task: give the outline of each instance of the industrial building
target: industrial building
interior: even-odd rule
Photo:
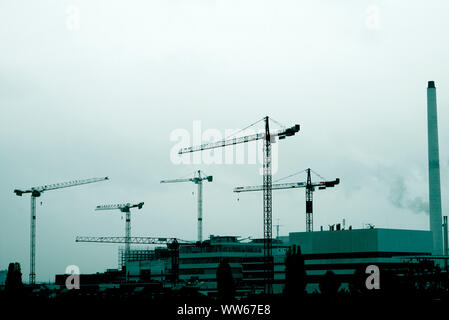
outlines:
[[[409,270],[412,265],[427,257],[432,260],[433,240],[431,231],[368,228],[366,229],[334,230],[314,232],[292,232],[289,236],[279,237],[273,244],[274,273],[273,292],[278,294],[283,291],[285,276],[285,258],[287,249],[293,245],[300,246],[305,262],[306,278],[308,283],[307,290],[311,292],[317,289],[320,277],[330,270],[336,274],[342,284],[342,288],[347,287],[358,268],[374,264],[382,270],[392,270],[396,272]],[[217,290],[216,273],[220,261],[226,260],[230,265],[237,290],[240,294],[261,292],[263,288],[263,239],[240,241],[234,236],[212,236],[201,245],[195,244],[184,244],[179,247],[179,283],[188,284],[196,287],[206,295]],[[159,258],[155,254],[152,259],[145,261],[131,261],[125,264],[130,280],[140,282],[143,275],[149,275],[152,280],[165,281],[165,275],[171,271],[171,258],[166,255]]]
[[[127,277],[129,282],[146,282],[152,280],[163,282],[169,282],[172,277],[173,269],[173,258],[170,252],[167,248],[161,248],[137,250],[130,250],[130,254],[128,260],[125,260],[125,252],[121,247],[119,250],[119,268],[125,267]]]
[[[221,260],[229,263],[236,286],[239,292],[257,293],[262,290],[264,282],[264,268],[263,239],[239,241],[237,236],[217,236],[211,235],[209,239],[199,244],[184,244],[179,247],[179,282],[196,286],[205,293],[215,292],[217,289],[216,272]],[[166,256],[152,259],[145,261],[127,261],[126,266],[129,281],[140,281],[141,274],[151,274],[151,279],[165,280],[172,270],[172,261],[170,257]],[[282,293],[285,270],[284,260],[288,245],[277,239],[273,244],[274,274],[274,281],[273,288],[275,293]]]
[[[418,262],[417,257],[431,257],[432,251],[432,235],[430,231],[372,228],[347,230],[310,232],[298,232],[290,233],[288,239],[289,245],[299,245],[305,260],[305,269],[307,274],[308,290],[313,290],[317,288],[321,276],[330,270],[336,274],[342,284],[343,288],[349,284],[357,269],[363,269],[369,265],[377,265],[381,272],[387,270],[400,270],[410,269],[412,263]]]

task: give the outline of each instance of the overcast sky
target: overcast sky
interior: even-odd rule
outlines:
[[[449,136],[449,80],[449,1],[374,0],[370,1],[218,0],[136,0],[132,1],[102,0],[0,0],[0,218],[0,269],[6,269],[9,262],[20,261],[25,282],[29,272],[30,196],[17,197],[12,190],[76,179],[109,176],[110,181],[44,193],[37,205],[37,249],[36,268],[38,281],[53,281],[55,273],[64,273],[66,265],[77,264],[83,274],[117,267],[117,244],[74,243],[77,235],[124,236],[124,222],[119,211],[93,211],[98,204],[145,201],[144,209],[132,212],[132,234],[136,236],[160,236],[196,240],[196,189],[193,183],[161,185],[160,179],[185,177],[200,168],[215,178],[204,186],[204,235],[214,234],[262,237],[262,201],[260,193],[236,195],[232,193],[233,186],[262,184],[258,165],[175,165],[170,158],[170,152],[177,142],[169,140],[173,130],[184,129],[193,134],[193,121],[200,120],[203,129],[229,130],[243,128],[267,115],[287,126],[301,124],[300,134],[279,142],[279,166],[273,181],[309,167],[328,179],[341,178],[340,186],[314,193],[314,229],[341,221],[360,229],[366,222],[382,228],[428,229],[427,196],[426,86],[429,79],[436,82],[438,99],[443,215],[447,215],[448,203]],[[281,235],[305,230],[305,202],[303,189],[273,192],[273,221],[280,219]],[[296,181],[304,180],[305,176],[298,175]]]

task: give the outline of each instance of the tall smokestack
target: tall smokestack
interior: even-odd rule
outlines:
[[[439,157],[438,129],[437,122],[436,90],[434,81],[429,81],[427,89],[427,107],[428,129],[428,158],[429,180],[429,206],[430,230],[433,234],[433,254],[438,255],[443,254],[442,241],[442,218],[441,201],[440,180]]]

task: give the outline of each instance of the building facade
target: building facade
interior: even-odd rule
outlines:
[[[342,283],[343,287],[348,285],[356,271],[370,265],[376,265],[380,271],[393,271],[397,273],[406,272],[410,269],[415,257],[432,256],[432,233],[429,231],[371,228],[348,230],[309,232],[298,232],[290,233],[288,237],[283,237],[284,241],[290,245],[294,244],[300,247],[305,260],[305,266],[307,277],[308,291],[316,290],[321,277],[329,270],[335,273]]]
[[[288,248],[294,245],[300,247],[304,260],[306,275],[307,291],[312,292],[318,290],[320,280],[327,271],[332,271],[339,279],[343,288],[347,287],[358,270],[370,265],[376,265],[381,272],[392,271],[398,274],[406,274],[422,257],[432,259],[432,233],[429,231],[370,228],[311,232],[294,232],[273,241],[274,276],[273,285],[273,293],[282,293],[285,281],[285,259]],[[264,286],[264,268],[263,239],[241,241],[236,236],[211,236],[208,240],[195,244],[181,244],[175,261],[167,249],[159,248],[151,253],[140,254],[136,253],[135,257],[152,257],[149,259],[130,261],[125,265],[129,281],[142,282],[151,280],[163,282],[166,286],[175,284],[196,286],[202,293],[209,294],[217,291],[216,271],[221,261],[225,261],[229,263],[238,294],[242,295],[261,292]],[[173,277],[173,270],[177,270],[176,283]],[[173,262],[177,261],[176,268]]]

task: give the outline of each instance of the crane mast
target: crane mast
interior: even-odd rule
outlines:
[[[144,202],[141,202],[137,204],[132,204],[128,203],[124,204],[106,205],[98,205],[95,210],[97,211],[100,210],[115,210],[117,209],[124,213],[125,213],[125,217],[126,221],[125,226],[125,261],[127,261],[129,257],[131,240],[131,215],[130,210],[131,208],[135,208],[142,209]]]
[[[272,247],[272,180],[271,159],[272,161],[271,152],[271,141],[269,127],[269,121],[268,117],[265,117],[265,134],[263,168],[263,193],[264,227],[264,256],[265,264],[264,262],[265,270],[265,294],[272,294],[272,281],[274,272],[273,268]]]
[[[276,229],[276,237],[278,238],[280,234],[280,227],[284,226],[279,223],[279,219],[277,219],[277,224],[275,225]]]
[[[36,236],[36,196],[32,195],[31,194],[30,200],[31,198],[31,211],[30,232],[30,264],[29,283],[33,285],[35,284],[36,277],[35,268],[36,245],[36,240],[35,242]]]
[[[80,180],[76,180],[65,182],[53,184],[46,185],[37,187],[33,187],[25,190],[15,189],[14,192],[17,196],[22,196],[23,194],[30,193],[31,195],[31,206],[30,213],[31,211],[30,232],[30,264],[29,283],[34,285],[36,280],[35,264],[36,258],[36,198],[41,196],[43,192],[48,191],[65,188],[87,184],[108,180],[108,177],[103,177],[101,178],[95,178]]]
[[[196,184],[198,189],[197,202],[197,232],[198,236],[197,237],[199,242],[202,242],[203,236],[202,226],[203,216],[203,181],[207,180],[209,182],[213,182],[213,176],[202,176],[201,170],[197,170],[197,175],[192,178],[180,179],[165,180],[161,180],[160,183],[169,183],[188,182],[192,182]]]
[[[197,226],[198,241],[202,243],[203,235],[202,229],[203,211],[203,183],[201,179],[201,173],[199,169],[198,171],[198,184],[197,182],[198,187],[197,206],[198,209]]]
[[[312,232],[313,230],[313,202],[312,204],[313,198],[313,188],[311,178],[310,168],[308,168],[307,171],[306,195],[306,232]]]
[[[255,134],[231,139],[227,139],[211,143],[204,144],[197,146],[183,148],[177,153],[182,154],[200,151],[244,143],[257,140],[264,140],[263,149],[263,220],[264,228],[263,232],[264,238],[264,274],[265,286],[264,290],[267,295],[272,293],[273,266],[272,247],[272,181],[271,158],[271,144],[277,136],[280,140],[294,135],[300,130],[300,126],[297,125],[271,133],[269,126],[269,116],[263,118],[265,124],[263,133]]]

